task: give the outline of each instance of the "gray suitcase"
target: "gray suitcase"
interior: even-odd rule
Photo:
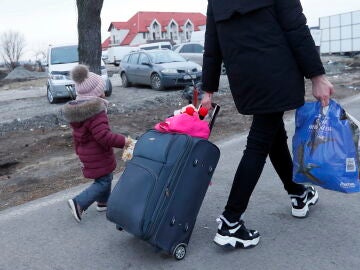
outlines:
[[[207,140],[196,138],[183,134],[162,133],[154,130],[150,130],[141,136],[135,146],[133,158],[128,162],[124,171],[110,196],[108,203],[107,218],[116,224],[118,229],[122,229],[148,242],[161,250],[173,255],[177,259],[183,259],[186,253],[186,247],[189,241],[200,208],[220,156],[220,152],[217,146]],[[210,124],[212,128],[219,107],[217,105]]]

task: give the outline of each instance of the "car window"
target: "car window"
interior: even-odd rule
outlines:
[[[55,47],[51,49],[51,59],[50,64],[58,64],[75,63],[79,61],[78,50],[78,45],[74,45],[72,46]]]
[[[150,61],[146,54],[142,53],[141,52],[139,59],[139,64],[146,63],[150,63]]]
[[[171,50],[171,46],[169,45],[161,45],[161,48],[167,49]]]
[[[139,56],[139,54],[137,53],[133,53],[135,54],[131,54],[129,58],[129,61],[127,61],[131,64],[137,64]]]
[[[151,46],[147,47],[143,47],[140,49],[146,50],[150,50],[157,49],[160,47],[158,46]]]
[[[122,58],[122,62],[123,62],[127,63],[129,60],[129,55],[125,55],[123,59]]]
[[[204,49],[204,47],[202,45],[198,44],[193,44],[193,52],[196,53],[203,53]]]
[[[192,44],[185,44],[180,50],[179,52],[182,53],[190,53],[194,52],[192,50]]]
[[[147,54],[150,56],[152,63],[159,64],[163,63],[178,62],[185,62],[186,60],[180,55],[170,50],[165,50],[161,51],[152,51]]]

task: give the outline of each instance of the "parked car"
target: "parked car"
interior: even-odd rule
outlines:
[[[181,86],[186,86],[193,80],[198,83],[201,79],[202,73],[202,67],[194,62],[187,61],[179,54],[167,49],[160,49],[156,50],[146,51],[143,50],[126,55],[120,64],[120,74],[123,87],[128,87],[133,83],[149,85],[156,90],[162,90],[168,87]]]
[[[158,42],[150,43],[139,45],[139,48],[143,50],[147,50],[162,49],[167,49],[171,50],[172,48],[172,44],[170,42],[166,41],[161,41],[163,42]]]
[[[204,46],[205,40],[205,34],[206,30],[199,30],[201,31],[196,31],[192,32],[190,40],[190,43],[193,44],[195,43]],[[226,75],[226,69],[224,63],[222,63],[221,69],[221,73],[222,75]],[[194,58],[190,58],[193,56],[190,56],[189,59],[194,61],[195,60],[195,56]],[[202,64],[203,59],[201,57],[201,66]],[[195,62],[199,63],[198,61]],[[185,58],[187,57],[185,56],[184,56]],[[178,44],[181,45],[183,44]],[[184,44],[186,44],[185,42]],[[178,46],[177,44],[176,46]],[[204,48],[203,49],[204,51]]]
[[[198,43],[192,42],[187,42],[189,43],[184,43],[176,45],[173,47],[173,51],[178,53],[186,59],[194,62],[202,66],[203,62],[203,60],[204,46]]]
[[[49,47],[48,54],[48,61],[47,59],[48,67],[47,94],[47,98],[50,104],[56,103],[60,99],[67,98],[76,99],[75,85],[70,76],[70,72],[75,66],[79,64],[78,45],[65,45],[63,46],[53,46]],[[110,96],[112,92],[112,85],[107,73],[105,63],[101,59],[101,75],[106,84],[105,95]]]
[[[113,46],[109,48],[108,49],[108,55],[107,62],[108,64],[112,64],[116,66],[119,66],[121,59],[127,54],[133,51],[135,51],[139,50],[139,48],[134,46]]]
[[[105,64],[108,64],[108,51],[107,50],[103,50],[102,52],[102,56],[101,57]]]
[[[178,44],[173,47],[173,51],[178,53],[184,57],[186,59],[194,62],[197,63],[202,66],[203,64],[203,58],[204,48],[203,44],[196,42],[187,42],[189,43],[184,43]],[[221,74],[225,75],[226,74],[226,70],[224,64],[222,64],[221,70]]]

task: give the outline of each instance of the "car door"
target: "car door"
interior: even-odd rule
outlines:
[[[144,53],[140,53],[138,63],[139,64],[137,67],[136,74],[137,80],[141,83],[150,85],[150,76],[152,72],[152,69],[150,60],[148,56]]]
[[[130,55],[128,63],[127,70],[125,71],[128,77],[128,80],[133,83],[138,83],[136,73],[138,67],[138,63],[139,53],[134,53]]]

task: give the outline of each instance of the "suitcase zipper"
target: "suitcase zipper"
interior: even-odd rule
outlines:
[[[178,160],[176,162],[177,166],[173,169],[173,172],[169,178],[167,182],[163,197],[159,205],[160,205],[159,209],[156,214],[154,221],[149,227],[149,228],[144,235],[144,239],[146,240],[150,238],[154,233],[156,229],[161,222],[161,218],[166,208],[167,208],[165,204],[167,199],[171,197],[172,195],[170,191],[172,187],[177,185],[177,182],[170,186],[169,185],[172,181],[173,179],[177,179],[178,177],[179,172],[181,172],[180,167],[181,169],[182,162],[186,157],[191,145],[191,139],[188,135],[186,138],[185,150]]]

